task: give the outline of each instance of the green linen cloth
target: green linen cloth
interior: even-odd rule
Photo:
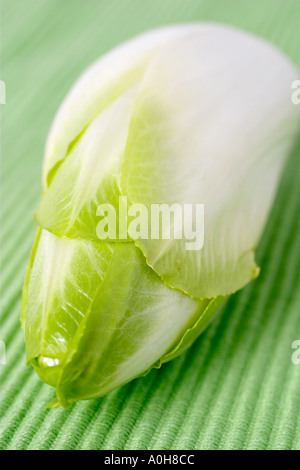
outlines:
[[[54,390],[39,379],[33,369],[26,367],[23,336],[19,321],[21,290],[26,266],[34,236],[33,212],[40,198],[42,158],[46,137],[55,112],[69,88],[85,67],[107,50],[145,30],[171,23],[198,21],[211,21],[231,24],[266,38],[278,46],[300,67],[300,0],[10,0],[3,0],[1,15],[1,79],[6,82],[7,102],[1,108],[2,191],[2,305],[0,338],[6,344],[6,364],[1,366],[1,449],[300,449],[300,365],[292,364],[292,342],[300,338],[300,216],[300,143],[296,147],[285,169],[269,221],[257,253],[257,260],[262,269],[259,278],[227,301],[216,320],[187,353],[145,377],[138,379],[100,399],[77,403],[69,409],[49,410],[44,407],[54,396]]]

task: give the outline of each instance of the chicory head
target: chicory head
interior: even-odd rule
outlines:
[[[259,39],[228,27],[210,24],[192,24],[165,28],[145,34],[108,53],[88,69],[73,87],[57,114],[47,142],[43,173],[44,193],[35,215],[38,231],[24,284],[21,321],[25,336],[27,359],[44,381],[56,387],[57,399],[51,406],[68,406],[75,400],[100,396],[176,356],[186,349],[209,323],[224,297],[238,290],[258,275],[259,269],[255,262],[255,250],[265,224],[283,165],[299,125],[299,109],[291,102],[291,85],[298,75],[287,59],[271,45]],[[119,197],[127,197],[129,204],[141,204],[150,211],[152,204],[205,204],[205,238],[202,250],[188,250],[184,239],[175,236],[181,228],[176,217],[170,221],[173,237],[99,240],[97,208],[103,203],[113,206],[119,221]]]

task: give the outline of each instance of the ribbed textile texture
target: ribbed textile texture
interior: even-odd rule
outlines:
[[[32,215],[39,201],[41,192],[41,168],[45,142],[54,114],[73,82],[90,63],[112,47],[145,30],[171,23],[198,21],[211,21],[231,24],[266,38],[283,50],[300,69],[300,0],[294,0],[57,0],[3,0],[1,16],[1,79],[7,83],[7,104],[1,106],[2,194],[2,294],[1,339],[6,343],[6,364],[1,366],[1,449],[300,449],[300,365],[294,365],[291,359],[293,341],[300,340],[300,216],[300,142],[296,147],[286,166],[272,211],[257,253],[257,261],[261,268],[260,277],[228,300],[215,321],[187,353],[143,378],[138,379],[100,399],[77,403],[69,409],[49,410],[44,407],[55,395],[54,390],[41,381],[31,367],[26,367],[23,336],[19,321],[21,292],[25,271],[35,232]]]

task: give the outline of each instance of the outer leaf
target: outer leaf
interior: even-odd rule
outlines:
[[[54,233],[58,236],[81,237],[97,240],[96,227],[100,219],[96,215],[99,204],[108,203],[113,204],[116,208],[118,216],[119,196],[120,164],[124,154],[133,103],[137,88],[134,86],[126,92],[108,107],[95,119],[72,149],[70,153],[57,171],[52,183],[41,202],[35,214],[35,220],[40,226]]]
[[[242,287],[259,273],[254,260],[254,251],[264,226],[272,201],[281,169],[299,125],[299,110],[291,103],[290,90],[296,72],[287,60],[271,46],[260,40],[228,28],[212,26],[201,28],[187,38],[165,47],[150,63],[139,89],[131,121],[121,179],[121,189],[131,202],[145,204],[149,210],[153,203],[205,204],[205,241],[202,251],[188,251],[185,246],[186,240],[145,239],[137,242],[147,259],[148,264],[170,285],[199,298],[230,294]],[[181,227],[174,226],[175,233]]]
[[[96,117],[100,113],[116,99],[140,80],[151,57],[165,44],[176,38],[182,37],[191,32],[194,26],[188,25],[171,26],[146,33],[125,43],[103,56],[88,68],[78,80],[73,87],[60,108],[56,116],[48,138],[44,162],[43,179],[45,189],[49,186],[56,171],[75,141],[77,140],[85,129]]]
[[[94,243],[86,240],[75,240],[61,239],[43,230],[38,240],[34,260],[28,275],[28,286],[23,304],[23,327],[25,332],[27,359],[35,368],[43,380],[56,387],[59,403],[68,407],[74,400],[99,396],[143,373],[152,366],[157,366],[157,361],[177,345],[176,350],[184,335],[207,310],[209,299],[200,302],[166,286],[146,263],[141,252],[133,243],[121,244]]]
[[[109,245],[103,244],[95,251],[91,242],[81,243],[76,240],[68,240],[60,239],[44,230],[38,233],[31,261],[29,265],[23,292],[22,307],[22,325],[25,335],[27,362],[39,367],[43,379],[52,385],[56,384],[58,369],[59,371],[70,343],[104,276],[113,250]]]

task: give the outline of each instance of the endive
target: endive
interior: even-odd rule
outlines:
[[[86,71],[72,89],[57,114],[47,142],[43,173],[44,194],[35,215],[38,231],[25,279],[21,320],[25,336],[27,358],[44,381],[56,387],[57,397],[51,406],[68,406],[75,400],[100,396],[176,356],[187,348],[209,323],[224,297],[238,290],[258,275],[254,254],[272,202],[281,170],[299,125],[299,109],[291,103],[291,85],[298,75],[287,59],[272,46],[261,40],[230,28],[211,24],[192,24],[168,27],[145,34],[108,53]],[[100,240],[97,236],[97,207],[108,202],[119,212],[119,197],[127,197],[131,204],[142,204],[149,209],[152,204],[205,204],[205,241],[202,250],[186,250],[184,239],[118,239]]]

